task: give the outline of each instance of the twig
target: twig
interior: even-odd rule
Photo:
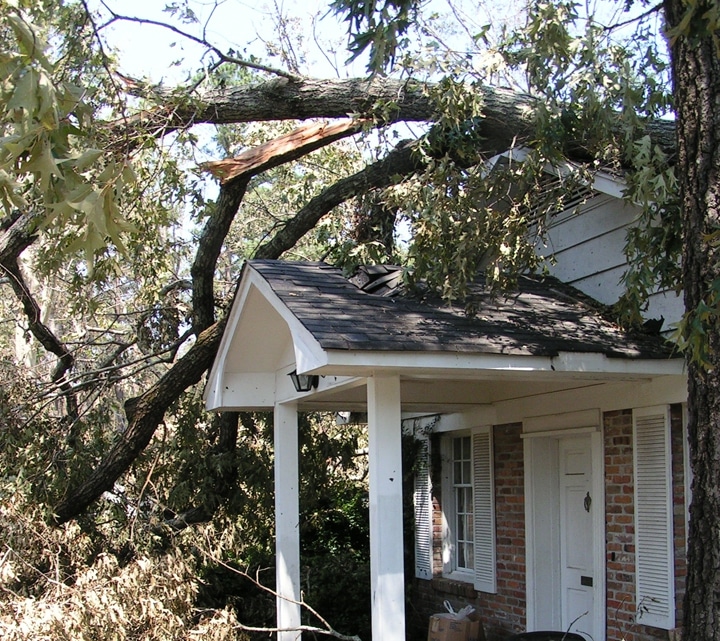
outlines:
[[[347,636],[332,629],[327,629],[306,625],[302,625],[291,628],[277,628],[261,627],[247,626],[241,623],[236,623],[235,627],[244,631],[273,633],[284,632],[310,632],[334,637],[343,641],[361,641],[360,637],[356,635]]]
[[[624,21],[609,25],[603,26],[603,31],[607,32],[619,29],[629,25],[635,22],[639,22],[653,14],[659,12],[663,7],[663,3],[659,2],[643,13],[637,16]]]
[[[155,26],[166,29],[200,45],[205,47],[217,55],[220,60],[224,62],[253,69],[286,78],[292,81],[299,81],[301,77],[293,73],[278,69],[265,65],[248,61],[223,53],[220,49],[203,38],[195,36],[180,29],[172,25],[156,20],[118,14],[113,11],[106,6],[112,17],[104,24],[98,28],[102,29],[117,21],[124,21],[133,22],[137,24],[146,24]]]
[[[263,632],[302,631],[312,632],[329,636],[345,641],[361,641],[360,637],[356,635],[344,635],[334,630],[327,620],[323,617],[311,606],[305,602],[302,594],[299,601],[280,594],[274,590],[262,584],[257,576],[254,578],[245,572],[227,564],[206,550],[199,550],[208,558],[222,567],[247,579],[260,589],[276,597],[293,604],[301,606],[318,619],[326,628],[303,625],[287,629],[279,628],[253,627],[238,623],[237,627],[246,631]]]

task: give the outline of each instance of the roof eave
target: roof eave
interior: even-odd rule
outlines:
[[[388,371],[411,374],[453,374],[463,374],[473,377],[485,377],[490,373],[518,374],[536,372],[574,373],[612,376],[649,377],[668,375],[680,375],[684,373],[684,362],[682,358],[645,358],[609,357],[605,354],[592,352],[561,352],[557,355],[545,356],[511,354],[436,352],[326,350],[326,364],[307,371],[313,374],[331,374],[341,376],[369,376],[376,372]]]

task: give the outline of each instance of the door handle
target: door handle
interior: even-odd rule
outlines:
[[[582,586],[591,587],[593,587],[593,577],[589,576],[581,576],[580,578],[580,582]]]
[[[584,497],[584,502],[583,502],[585,510],[589,513],[592,502],[592,499],[588,491],[585,498]]]

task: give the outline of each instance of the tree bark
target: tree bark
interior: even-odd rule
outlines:
[[[21,214],[8,228],[3,230],[4,233],[0,236],[0,263],[12,262],[16,260],[24,250],[34,242],[38,225],[44,220],[45,212],[41,210],[37,210]]]
[[[679,181],[684,233],[683,278],[686,311],[693,312],[704,302],[709,302],[710,286],[720,278],[720,266],[717,243],[713,238],[720,224],[720,63],[713,35],[700,36],[691,28],[675,38],[671,49],[677,130],[677,175]],[[684,606],[683,635],[689,641],[720,640],[720,543],[717,526],[720,516],[720,429],[720,326],[716,316],[705,326],[708,367],[692,359],[688,363],[688,426],[691,468],[693,477],[687,557],[688,568]],[[669,28],[679,25],[690,5],[679,0],[664,0],[666,18]],[[698,2],[697,16],[711,9],[712,1]]]
[[[342,79],[304,79],[297,81],[282,78],[255,85],[244,85],[206,92],[196,100],[179,102],[167,95],[155,96],[162,106],[110,125],[109,134],[123,148],[141,132],[160,135],[199,123],[221,124],[324,118],[367,117],[382,125],[405,121],[432,122],[439,113],[428,93],[426,84],[376,77],[370,80],[364,78]],[[476,85],[473,90],[481,94],[484,106],[484,117],[476,123],[476,131],[484,141],[479,152],[488,156],[500,153],[534,136],[531,114],[535,99],[531,96],[507,89]],[[654,141],[670,154],[674,154],[675,140],[674,123],[670,121],[657,121],[646,124],[646,131]]]
[[[237,179],[222,186],[214,211],[207,221],[200,237],[194,261],[191,267],[191,272],[193,287],[192,301],[193,305],[193,329],[197,335],[212,325],[215,320],[214,289],[214,279],[217,262],[222,246],[245,194],[250,176]]]

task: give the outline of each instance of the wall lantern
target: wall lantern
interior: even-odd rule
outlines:
[[[299,375],[295,369],[289,375],[297,392],[307,392],[318,387],[319,381],[319,375]]]

